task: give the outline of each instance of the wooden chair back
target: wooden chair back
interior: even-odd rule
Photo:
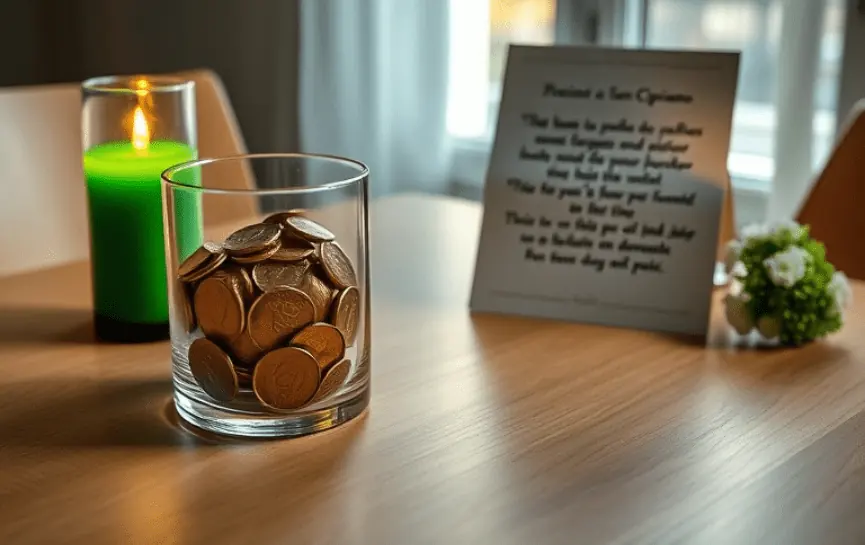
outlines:
[[[845,127],[823,169],[817,178],[797,215],[799,223],[810,225],[812,235],[825,244],[828,258],[836,267],[852,278],[865,280],[865,216],[863,209],[865,205],[865,99],[856,104]]]

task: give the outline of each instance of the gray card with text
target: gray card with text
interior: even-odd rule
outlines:
[[[495,141],[486,179],[484,214],[471,299],[472,310],[542,317],[701,335],[707,331],[738,68],[737,53],[676,52],[591,48],[511,46],[509,55]]]

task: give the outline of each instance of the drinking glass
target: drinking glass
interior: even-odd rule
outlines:
[[[288,153],[250,155],[193,161],[171,167],[162,174],[163,206],[175,409],[184,420],[208,431],[235,436],[266,437],[302,435],[334,427],[359,415],[368,404],[370,375],[370,331],[367,210],[368,170],[361,162],[333,156]]]

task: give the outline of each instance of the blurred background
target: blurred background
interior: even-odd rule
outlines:
[[[223,79],[250,152],[300,150],[344,154],[370,164],[375,195],[417,190],[479,199],[492,139],[508,43],[582,44],[671,49],[742,50],[740,79],[729,165],[740,224],[793,215],[854,102],[865,95],[865,46],[865,25],[857,0],[252,0],[244,1],[182,0],[33,0],[4,2],[0,8],[0,41],[4,55],[0,85],[11,86],[76,81],[95,75],[211,68]]]

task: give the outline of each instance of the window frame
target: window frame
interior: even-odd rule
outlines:
[[[626,35],[640,44],[645,44],[648,0],[556,0],[555,44],[586,45],[601,43],[622,43]],[[835,133],[837,134],[844,129],[847,117],[854,104],[865,96],[865,60],[854,53],[865,49],[865,4],[855,0],[846,0],[844,40],[839,78]],[[474,199],[481,199],[493,137],[453,138],[453,142],[453,160],[451,190],[454,194]],[[771,188],[764,180],[738,175],[731,177],[732,188],[737,206],[737,224],[742,225],[762,220],[767,213]],[[498,109],[498,103],[491,98],[488,107],[492,116]],[[625,21],[626,13],[636,14],[636,20]],[[811,75],[804,73],[799,79],[810,81]],[[783,111],[785,104],[779,104],[778,109]]]

